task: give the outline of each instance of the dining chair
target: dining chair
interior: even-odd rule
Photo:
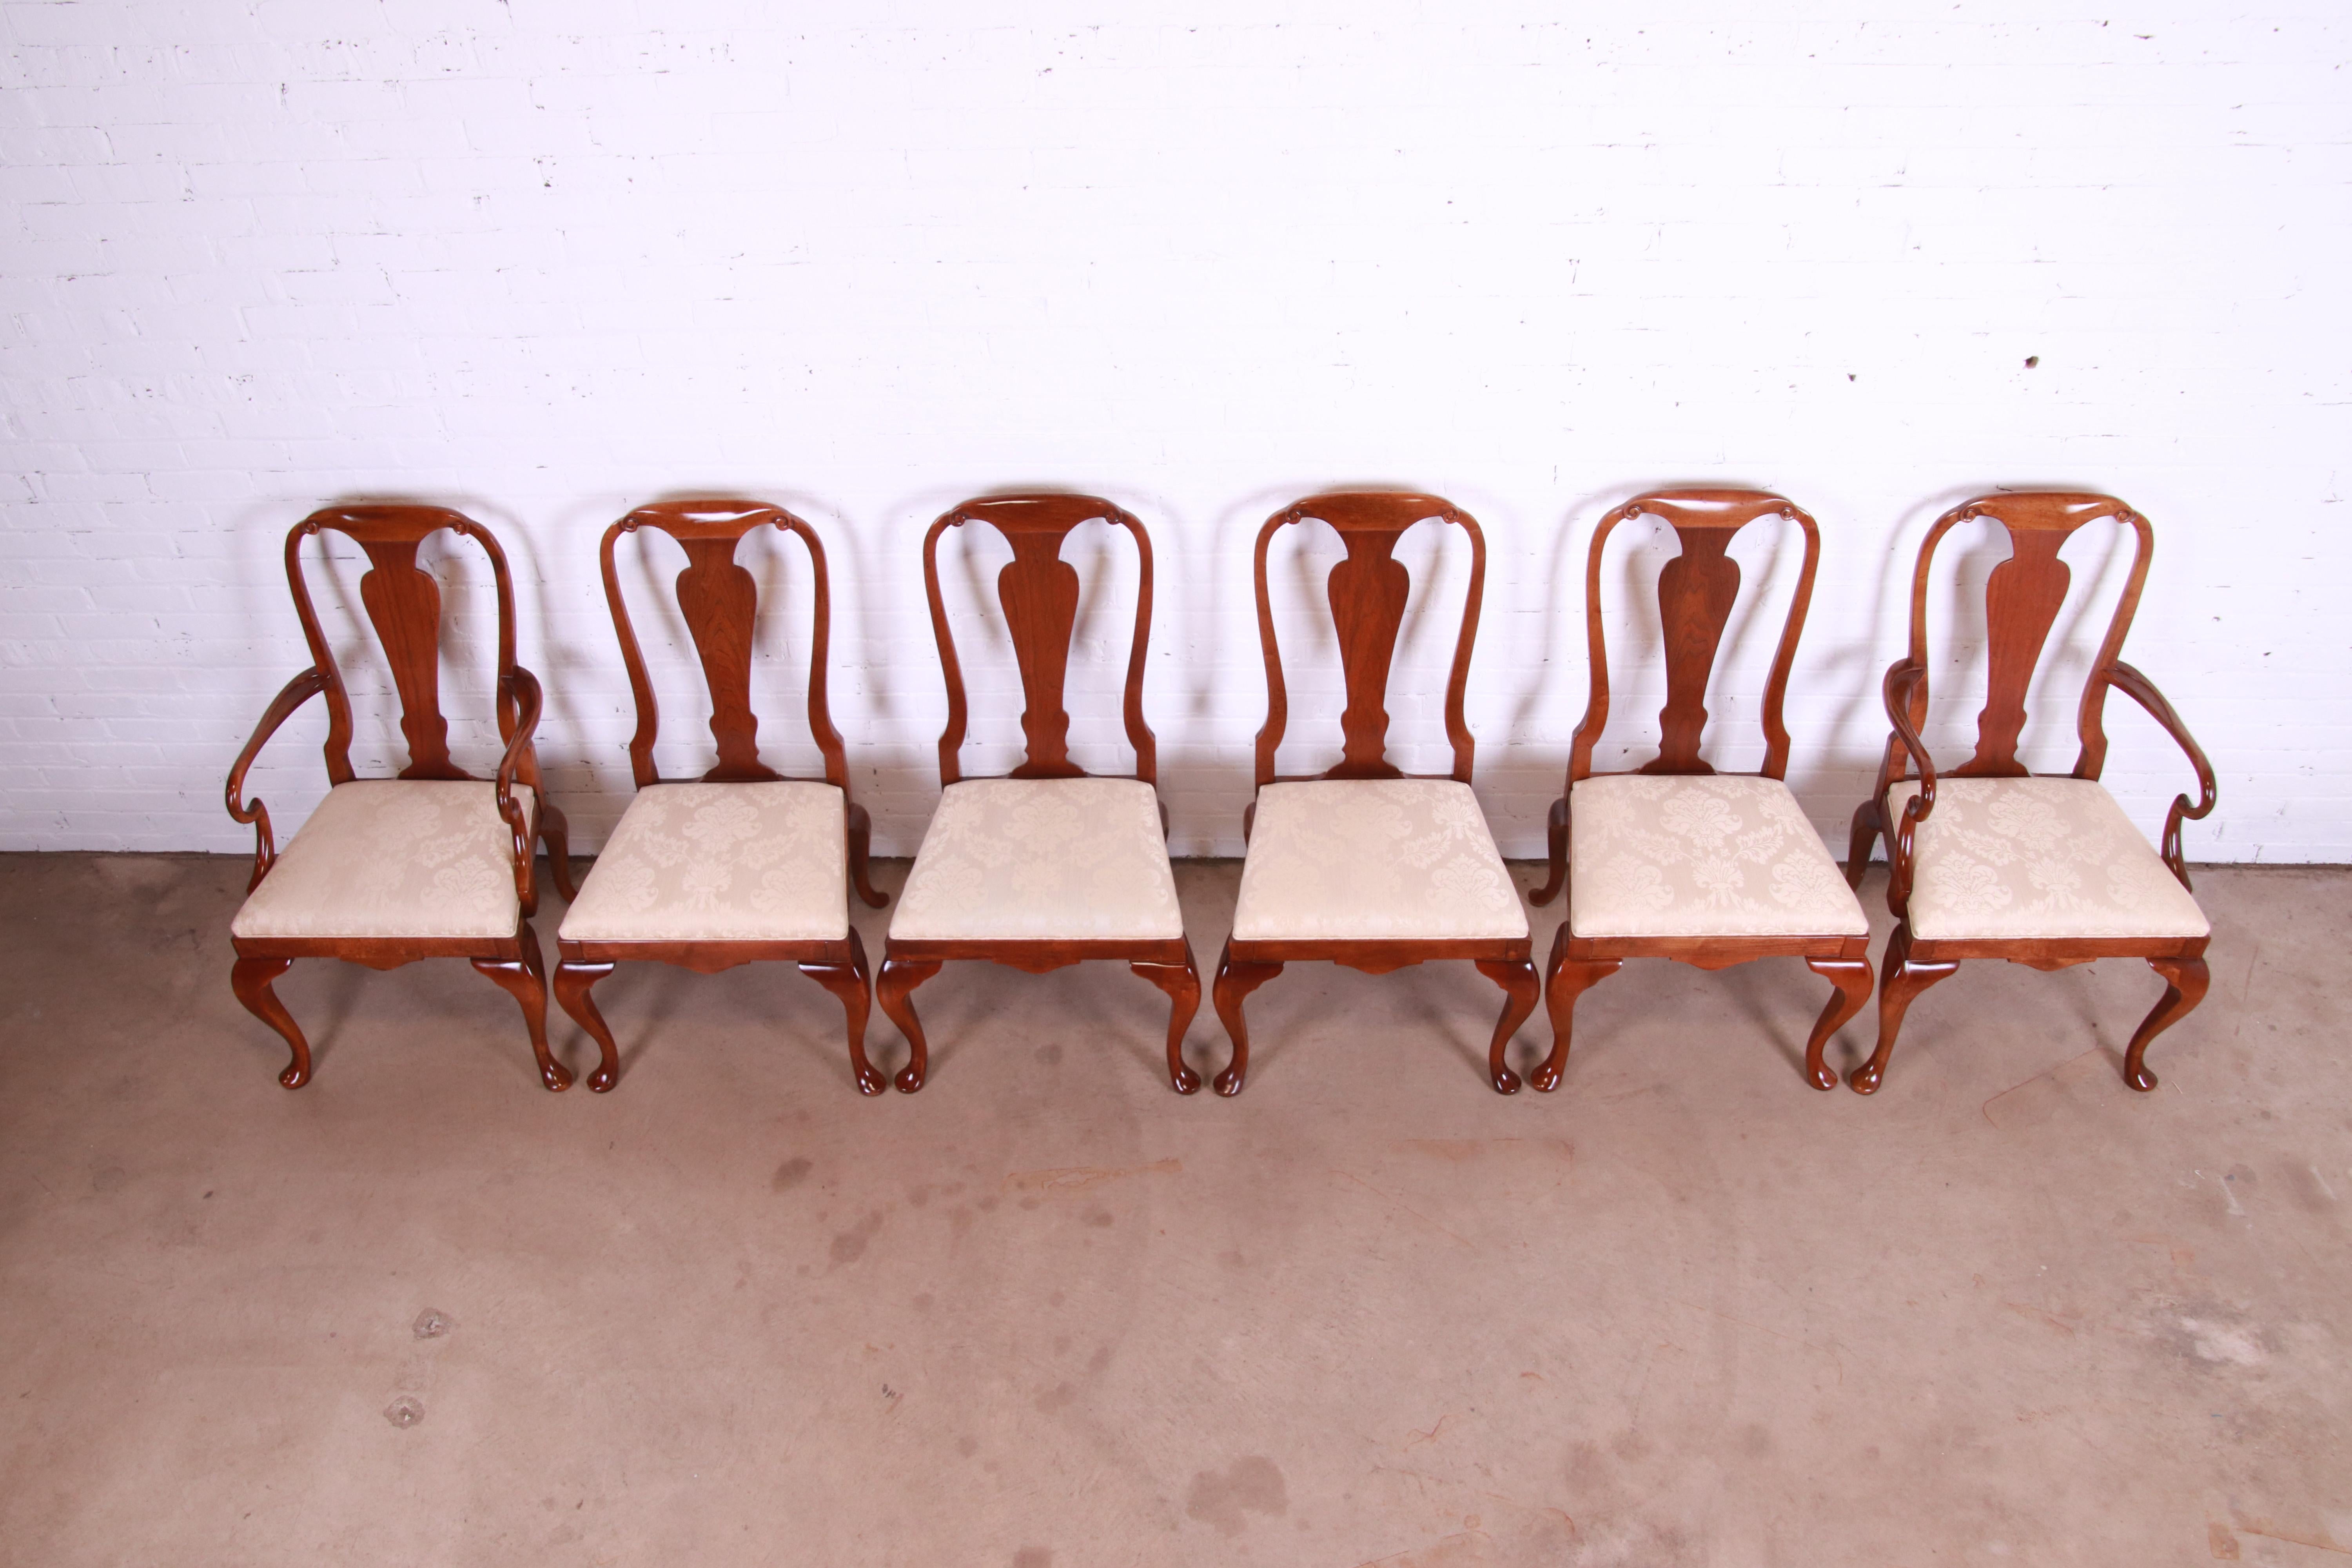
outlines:
[[[1267,691],[1267,717],[1255,740],[1255,797],[1244,815],[1247,847],[1233,927],[1213,982],[1213,1001],[1234,1050],[1214,1088],[1224,1096],[1240,1092],[1248,1069],[1244,999],[1293,962],[1329,961],[1376,974],[1433,959],[1468,959],[1507,995],[1488,1051],[1491,1086],[1507,1095],[1520,1084],[1504,1058],[1507,1043],[1538,1000],[1528,917],[1471,787],[1474,742],[1462,709],[1483,594],[1486,547],[1475,519],[1440,497],[1398,492],[1341,492],[1308,497],[1272,515],[1257,533],[1253,571]],[[1391,663],[1411,593],[1410,571],[1393,554],[1402,535],[1432,519],[1462,530],[1468,541],[1471,570],[1443,710],[1454,765],[1447,775],[1409,776],[1387,758],[1387,696]],[[1275,759],[1287,725],[1288,698],[1268,591],[1268,547],[1281,529],[1318,520],[1338,532],[1346,553],[1329,571],[1325,586],[1345,676],[1341,761],[1317,775],[1278,776]]]
[[[1549,811],[1549,879],[1529,899],[1542,906],[1566,888],[1569,904],[1548,963],[1545,989],[1555,1044],[1528,1079],[1540,1091],[1558,1087],[1570,1047],[1573,1012],[1580,995],[1634,957],[1671,958],[1709,971],[1767,957],[1800,957],[1835,988],[1806,1042],[1804,1074],[1816,1089],[1833,1089],[1838,1079],[1822,1059],[1827,1039],[1860,1009],[1871,992],[1867,917],[1784,780],[1791,741],[1782,718],[1789,678],[1811,601],[1820,549],[1816,521],[1785,497],[1753,489],[1698,489],[1650,492],[1625,502],[1601,519],[1588,551],[1585,595],[1591,696],[1572,741],[1564,792]],[[1700,755],[1710,678],[1740,590],[1741,567],[1727,551],[1741,531],[1763,519],[1784,520],[1801,532],[1803,554],[1762,700],[1763,760],[1755,774],[1720,773]],[[1642,519],[1671,528],[1680,550],[1659,572],[1655,592],[1666,685],[1658,755],[1633,772],[1595,774],[1591,759],[1612,707],[1602,610],[1603,550],[1618,526]]]
[[[529,918],[536,908],[535,845],[544,842],[558,887],[571,889],[565,818],[545,800],[533,739],[544,701],[540,681],[516,660],[516,609],[506,556],[488,530],[456,510],[416,505],[358,505],[318,510],[290,530],[283,551],[288,581],[312,663],[275,697],[227,775],[226,799],[232,818],[256,826],[256,858],[246,900],[232,922],[232,987],[240,1003],[288,1041],[292,1058],[278,1081],[296,1089],[311,1078],[311,1048],[272,986],[299,958],[334,957],[383,971],[428,957],[462,956],[520,1003],[542,1082],[551,1091],[568,1088],[572,1075],[550,1055],[544,1032],[547,973]],[[419,545],[443,530],[479,544],[491,563],[497,607],[496,716],[503,748],[492,779],[479,779],[453,763],[439,694],[443,595],[438,582],[417,563]],[[359,779],[352,763],[352,704],[306,585],[300,545],[331,530],[356,542],[371,563],[357,584],[362,603],[383,650],[398,700],[409,762],[393,779]],[[243,798],[247,773],[274,731],[313,696],[324,695],[330,721],[323,753],[330,787],[321,804],[279,852],[265,803]]]
[[[830,585],[822,542],[807,522],[781,508],[748,500],[704,500],[639,507],[606,529],[599,550],[603,582],[638,715],[628,750],[636,792],[561,924],[554,992],[561,1005],[599,1045],[601,1062],[586,1081],[591,1090],[610,1090],[619,1071],[615,1040],[591,992],[620,962],[657,961],[707,974],[754,962],[791,962],[836,996],[845,1007],[853,1080],[868,1096],[887,1087],[863,1049],[872,990],[866,952],[846,911],[851,885],[870,907],[887,902],[868,877],[869,816],[852,798],[843,744],[827,709]],[[759,584],[736,557],[745,536],[767,528],[799,538],[810,560],[812,608],[805,711],[823,764],[823,779],[788,778],[761,761],[750,693]],[[717,762],[695,781],[663,781],[652,755],[659,732],[658,705],[622,590],[615,552],[620,539],[646,530],[668,535],[688,560],[675,582],[676,600],[708,685]]]
[[[2158,1081],[2144,1062],[2147,1045],[2197,1005],[2208,989],[2209,922],[2191,894],[2180,825],[2208,816],[2217,802],[2217,781],[2204,754],[2153,682],[2118,657],[2139,603],[2154,546],[2148,519],[2110,495],[2024,491],[1979,497],[1946,511],[1922,541],[1912,584],[1908,653],[1887,670],[1881,691],[1892,730],[1873,795],[1855,811],[1846,875],[1856,887],[1876,839],[1888,840],[1888,905],[1897,922],[1882,961],[1877,1047],[1847,1080],[1858,1093],[1877,1089],[1908,1005],[1967,959],[1999,958],[2050,971],[2107,957],[2143,957],[2167,987],[2128,1043],[2122,1069],[2126,1083],[2145,1092]],[[2018,758],[2029,688],[2072,578],[2060,549],[2085,525],[2106,520],[2131,532],[2132,563],[2077,706],[2078,756],[2069,775],[2033,775]],[[1958,525],[1981,519],[2000,528],[2011,550],[1985,581],[1987,695],[1970,759],[1939,772],[1921,737],[1928,705],[1927,601],[1930,566],[1938,546]],[[2176,796],[2165,824],[2161,851],[2152,847],[2099,781],[2107,752],[2103,705],[2111,688],[2139,703],[2187,753],[2200,797]]]
[[[1181,1054],[1182,1037],[1199,1005],[1201,983],[1185,932],[1166,845],[1167,816],[1156,791],[1156,744],[1141,704],[1152,607],[1152,553],[1149,535],[1136,517],[1104,499],[1061,492],[978,497],[950,510],[933,522],[923,542],[924,579],[948,699],[948,719],[937,747],[942,794],[894,911],[878,984],[880,1005],[909,1041],[910,1058],[895,1080],[903,1093],[919,1091],[928,1077],[928,1045],[911,994],[950,961],[984,960],[1038,974],[1089,959],[1122,960],[1171,998],[1166,1064],[1172,1089],[1190,1095],[1201,1082]],[[1135,542],[1139,564],[1136,613],[1123,700],[1124,729],[1136,758],[1133,775],[1091,776],[1071,758],[1065,687],[1080,600],[1080,574],[1060,553],[1072,530],[1096,520],[1125,531]],[[1024,760],[1003,777],[966,777],[960,760],[968,723],[967,694],[941,589],[937,549],[944,532],[970,523],[992,528],[1013,550],[995,584],[1024,688]]]

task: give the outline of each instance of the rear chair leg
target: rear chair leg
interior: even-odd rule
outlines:
[[[800,970],[835,995],[845,1008],[848,1052],[858,1092],[869,1096],[883,1094],[888,1080],[872,1065],[866,1053],[864,1037],[869,1015],[872,988],[868,961],[859,934],[853,927],[848,935],[849,963],[802,963]]]
[[[1871,968],[1865,957],[1807,959],[1808,967],[1837,987],[1814,1026],[1805,1051],[1805,1076],[1813,1088],[1825,1091],[1835,1088],[1838,1075],[1826,1067],[1823,1058],[1826,1044],[1838,1029],[1854,1016],[1868,999],[1873,988]]]
[[[1539,1092],[1555,1090],[1561,1079],[1571,1046],[1573,1008],[1581,994],[1619,970],[1622,959],[1570,959],[1567,953],[1568,926],[1559,927],[1547,967],[1545,999],[1555,1038],[1548,1058],[1529,1076],[1529,1081]]]
[[[577,900],[578,891],[571,868],[568,847],[568,825],[562,812],[542,800],[540,805],[539,836],[546,847],[552,877],[567,903]]]
[[[550,1091],[561,1091],[571,1087],[572,1075],[551,1055],[546,1036],[545,1021],[549,985],[535,936],[527,926],[521,933],[521,956],[517,959],[472,959],[473,967],[516,998],[522,1009],[543,1084]]]
[[[593,1092],[608,1092],[616,1083],[618,1056],[614,1036],[590,994],[593,985],[614,973],[614,963],[561,959],[553,975],[553,991],[558,1004],[596,1043],[600,1051],[600,1065],[587,1077],[586,1085]]]
[[[1198,1090],[1202,1080],[1184,1060],[1181,1050],[1184,1035],[1197,1011],[1202,990],[1200,977],[1188,942],[1182,966],[1139,961],[1130,963],[1131,972],[1153,984],[1170,997],[1171,1008],[1167,1047],[1168,1068],[1171,1085],[1179,1094],[1191,1095]]]
[[[886,946],[886,957],[878,977],[877,998],[884,1012],[908,1039],[910,1048],[909,1061],[894,1080],[900,1092],[913,1093],[920,1089],[926,1080],[928,1058],[927,1043],[911,999],[912,991],[940,972],[940,960],[911,960],[889,955]]]
[[[1233,1051],[1227,1067],[1213,1080],[1216,1093],[1229,1098],[1241,1092],[1248,1068],[1249,1043],[1243,1008],[1244,999],[1255,989],[1280,973],[1285,966],[1279,963],[1238,961],[1232,957],[1230,941],[1222,954],[1213,988],[1213,1006],[1231,1040]]]
[[[2156,1088],[2159,1079],[2144,1064],[2145,1050],[2155,1038],[2198,1005],[2207,992],[2210,977],[2207,963],[2200,955],[2182,958],[2149,959],[2149,965],[2168,982],[2166,992],[2132,1037],[2126,1055],[2125,1079],[2136,1090],[2147,1091]]]
[[[1879,1035],[1874,1055],[1849,1076],[1848,1084],[1856,1093],[1868,1094],[1877,1089],[1907,1007],[1925,990],[1957,971],[1958,962],[1920,963],[1910,958],[1910,938],[1907,923],[1898,924],[1885,951],[1879,989]]]
[[[1852,820],[1849,855],[1844,869],[1845,879],[1850,888],[1858,890],[1862,878],[1867,868],[1871,850],[1883,831],[1882,807],[1875,798],[1864,802],[1856,810]]]
[[[247,1009],[278,1033],[291,1047],[291,1060],[278,1077],[282,1088],[297,1089],[308,1082],[311,1074],[311,1056],[306,1039],[272,988],[273,983],[291,967],[292,959],[264,957],[238,957],[232,969],[233,992]]]
[[[1540,995],[1540,983],[1530,958],[1475,961],[1476,970],[1506,991],[1507,1000],[1490,1044],[1489,1060],[1490,1082],[1498,1094],[1516,1094],[1522,1080],[1507,1067],[1507,1047],[1519,1026],[1530,1016]]]

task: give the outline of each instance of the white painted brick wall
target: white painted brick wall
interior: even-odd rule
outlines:
[[[629,704],[593,559],[604,524],[643,499],[731,490],[788,503],[824,531],[835,566],[834,705],[884,849],[910,849],[930,806],[942,703],[917,554],[927,521],[961,495],[1017,484],[1098,489],[1152,528],[1161,572],[1149,700],[1180,852],[1234,852],[1263,700],[1247,574],[1255,524],[1295,495],[1347,481],[1448,493],[1485,521],[1493,553],[1471,708],[1482,791],[1507,850],[1534,855],[1583,700],[1582,552],[1599,514],[1639,488],[1702,479],[1780,487],[1822,520],[1826,555],[1791,703],[1794,784],[1836,847],[1884,740],[1876,682],[1902,644],[1904,587],[1925,525],[1952,500],[2004,482],[2112,489],[2156,520],[2161,546],[2130,655],[2168,691],[2217,762],[2224,804],[2189,839],[2202,859],[2352,861],[2343,480],[2352,415],[2344,258],[2352,250],[2352,26],[2334,3],[1754,6],[1715,0],[1612,9],[1381,4],[770,7],[740,0],[8,0],[0,34],[0,847],[238,849],[221,776],[268,697],[304,660],[277,563],[285,529],[329,499],[404,495],[462,507],[500,535],[519,574],[522,654],[551,692],[541,745],[557,795],[593,846],[624,803]],[[1081,754],[1123,760],[1113,693],[1129,588],[1121,575],[1086,611]],[[2118,699],[2109,781],[2151,831],[2189,773],[2159,734]],[[459,549],[469,628],[450,676],[461,759],[488,760],[486,583]],[[1435,766],[1446,632],[1433,612],[1400,657],[1397,736]],[[284,731],[255,778],[288,828],[320,794],[317,705]],[[1329,651],[1302,628],[1289,765],[1310,765],[1337,737]],[[978,769],[1015,732],[1003,650],[972,642]],[[1773,627],[1753,622],[1715,703],[1723,721],[1751,720]],[[782,758],[805,758],[793,692],[803,644],[782,639],[766,726]],[[1656,670],[1628,667],[1605,763],[1654,724]],[[1936,733],[1958,760],[1976,695],[1945,681]],[[361,756],[397,765],[389,709],[364,700]],[[2034,736],[2042,763],[2071,762],[2063,699]],[[674,700],[667,763],[688,764],[699,714]],[[321,577],[324,604],[349,603],[348,560]]]

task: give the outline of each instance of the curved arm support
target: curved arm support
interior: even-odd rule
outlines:
[[[1139,520],[1121,510],[1112,519],[1132,535],[1139,553],[1137,615],[1123,700],[1123,723],[1137,758],[1137,777],[1156,786],[1156,738],[1146,721],[1142,701],[1143,676],[1147,661],[1153,599],[1153,556],[1149,536]]]
[[[495,782],[497,809],[511,832],[518,891],[528,910],[532,901],[533,857],[531,826],[512,794],[518,764],[530,752],[535,731],[542,711],[543,693],[534,674],[518,665],[499,684],[500,700],[514,700],[519,708],[515,729],[497,768]],[[543,781],[537,786],[543,792]]]
[[[1472,783],[1475,742],[1465,716],[1465,693],[1482,606],[1486,558],[1483,532],[1471,515],[1449,507],[1441,516],[1464,529],[1468,536],[1472,551],[1470,574],[1465,593],[1464,615],[1449,674],[1444,712],[1445,724],[1454,760],[1453,778],[1465,784]]]
[[[2217,782],[2209,761],[2169,703],[2145,675],[2130,665],[2116,661],[2108,666],[2106,683],[2138,702],[2184,750],[2197,775],[2200,795],[2194,805],[2185,795],[2176,796],[2166,821],[2161,853],[2167,865],[2186,889],[2191,886],[2183,858],[2181,826],[2184,820],[2201,820],[2211,812],[2218,801]]]
[[[1906,917],[1913,868],[1914,837],[1916,826],[1929,816],[1935,805],[1936,777],[1932,761],[1909,712],[1915,692],[1926,679],[1927,668],[1906,658],[1890,666],[1883,684],[1884,702],[1895,733],[1918,770],[1919,786],[1889,834],[1890,877],[1888,898],[1889,910],[1900,918]]]
[[[254,732],[232,765],[226,784],[226,803],[230,816],[239,824],[253,824],[257,826],[256,861],[247,891],[257,886],[275,860],[274,837],[266,805],[257,798],[247,803],[242,798],[246,775],[261,749],[278,727],[307,700],[327,689],[331,679],[315,666],[299,674],[272,700]]]
[[[1800,526],[1805,545],[1799,578],[1767,683],[1762,722],[1767,742],[1766,753],[1760,772],[1766,777],[1784,780],[1791,741],[1784,721],[1785,695],[1795,656],[1809,611],[1820,555],[1819,526],[1805,510],[1789,503],[1778,514]]]

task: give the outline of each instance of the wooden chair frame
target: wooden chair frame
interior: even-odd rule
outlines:
[[[1602,518],[1590,545],[1585,594],[1591,686],[1587,710],[1573,737],[1563,795],[1549,808],[1549,878],[1529,899],[1540,906],[1560,894],[1567,883],[1572,788],[1593,774],[1591,759],[1612,709],[1601,606],[1603,548],[1620,522],[1653,517],[1675,530],[1681,552],[1662,568],[1657,588],[1668,697],[1660,713],[1661,746],[1657,756],[1634,773],[1650,775],[1713,775],[1717,771],[1700,757],[1707,685],[1740,588],[1740,569],[1727,552],[1737,533],[1766,516],[1789,520],[1802,531],[1805,552],[1764,693],[1762,721],[1767,753],[1756,776],[1784,780],[1790,746],[1783,713],[1787,684],[1812,594],[1820,548],[1813,518],[1783,497],[1761,490],[1695,489],[1650,492],[1623,503]],[[1556,1037],[1550,1055],[1528,1077],[1535,1089],[1549,1091],[1558,1087],[1570,1047],[1573,1009],[1582,993],[1617,971],[1627,957],[1664,957],[1711,971],[1761,958],[1798,956],[1835,988],[1806,1043],[1805,1077],[1816,1089],[1832,1089],[1839,1080],[1822,1061],[1826,1042],[1866,1002],[1872,988],[1866,935],[1576,937],[1563,920],[1547,963],[1546,1002]]]
[[[399,700],[410,762],[395,777],[404,780],[472,780],[450,757],[438,692],[439,586],[415,562],[423,540],[445,529],[479,543],[492,567],[498,611],[497,718],[504,750],[494,776],[497,807],[511,834],[520,914],[515,933],[498,939],[234,938],[233,989],[240,1003],[288,1041],[292,1058],[278,1079],[287,1089],[301,1088],[311,1077],[310,1047],[272,987],[298,958],[332,957],[385,971],[426,957],[460,956],[519,1000],[543,1084],[551,1091],[568,1088],[572,1075],[550,1055],[545,1034],[547,980],[543,958],[529,921],[537,906],[534,844],[544,842],[557,885],[571,894],[566,820],[546,798],[533,742],[544,700],[540,682],[516,660],[516,612],[505,554],[488,529],[453,510],[413,505],[356,505],[321,509],[291,528],[283,554],[289,587],[312,663],[275,697],[230,770],[224,793],[231,817],[256,827],[256,859],[247,891],[258,888],[277,858],[271,822],[263,801],[243,799],[247,772],[273,732],[311,697],[324,694],[330,719],[323,757],[331,786],[356,781],[349,752],[354,726],[349,695],[307,589],[299,552],[303,540],[331,529],[357,542],[372,563],[359,583],[362,602],[383,649]],[[517,781],[530,787],[533,805],[527,816],[512,792]]]
[[[1267,690],[1267,716],[1255,740],[1255,785],[1300,781],[1433,777],[1471,783],[1475,743],[1464,716],[1464,699],[1481,606],[1486,561],[1483,535],[1474,517],[1440,497],[1402,492],[1337,492],[1307,498],[1270,516],[1257,535],[1254,563],[1255,588]],[[1520,1081],[1506,1062],[1507,1045],[1537,1004],[1539,984],[1531,961],[1531,938],[1502,939],[1227,941],[1213,984],[1213,1005],[1233,1043],[1231,1061],[1213,1081],[1218,1094],[1237,1095],[1245,1082],[1250,1047],[1243,1006],[1247,996],[1294,962],[1329,961],[1376,975],[1433,959],[1466,959],[1506,992],[1506,1002],[1489,1047],[1490,1081],[1498,1093],[1515,1093]],[[1446,774],[1408,775],[1388,761],[1386,695],[1393,656],[1410,595],[1410,574],[1393,554],[1402,534],[1426,519],[1458,525],[1470,540],[1471,571],[1443,710],[1454,765]],[[1287,697],[1268,589],[1267,563],[1270,543],[1279,530],[1311,519],[1322,521],[1340,535],[1347,555],[1332,567],[1325,585],[1341,652],[1347,701],[1341,716],[1343,759],[1319,774],[1276,774],[1276,754],[1287,726]],[[1244,838],[1254,825],[1255,800],[1244,812]]]
[[[652,757],[659,729],[658,706],[619,582],[615,546],[622,536],[650,529],[667,534],[686,551],[689,563],[676,579],[677,599],[710,692],[718,762],[699,777],[705,783],[776,783],[788,778],[759,760],[758,719],[750,705],[750,680],[758,609],[756,582],[734,558],[744,536],[766,526],[797,537],[807,550],[812,572],[813,613],[806,702],[810,728],[824,761],[824,781],[841,790],[845,806],[849,876],[858,896],[873,908],[887,902],[869,880],[870,817],[851,795],[844,744],[828,714],[827,679],[830,610],[829,582],[823,543],[808,523],[781,508],[751,500],[707,500],[653,504],[636,509],[607,528],[600,546],[600,571],[639,719],[627,750],[639,790],[663,783]],[[591,989],[621,962],[661,962],[705,974],[762,960],[794,963],[844,1005],[853,1076],[860,1092],[875,1096],[887,1087],[863,1047],[873,990],[866,953],[854,925],[840,941],[560,941],[553,991],[562,1008],[597,1042],[602,1060],[586,1082],[593,1091],[608,1091],[617,1080],[618,1052],[613,1033],[593,1001]]]
[[[2070,778],[2098,780],[2108,748],[2103,726],[2105,695],[2111,687],[2137,701],[2184,751],[2198,778],[2200,799],[2176,796],[2164,830],[2160,857],[2185,888],[2191,886],[2182,853],[2181,823],[2208,816],[2217,802],[2217,783],[2206,756],[2152,681],[2118,658],[2140,598],[2153,551],[2153,531],[2147,519],[2113,496],[2070,492],[2020,492],[1979,497],[1949,510],[1932,526],[1919,550],[1912,585],[1908,652],[1887,669],[1881,689],[1891,729],[1874,795],[1853,815],[1847,876],[1857,888],[1874,841],[1885,834],[1889,847],[1888,905],[1898,922],[1884,955],[1879,994],[1879,1035],[1874,1055],[1849,1076],[1850,1087],[1864,1094],[1878,1089],[1905,1013],[1918,994],[1971,958],[2000,958],[2047,971],[2112,956],[2144,957],[2168,986],[2127,1045],[2123,1077],[2136,1090],[2152,1090],[2158,1080],[2143,1060],[2148,1044],[2198,1005],[2208,987],[2207,938],[1921,941],[1912,934],[1909,913],[1916,829],[1934,810],[1938,773],[1921,737],[1927,707],[1927,601],[1930,566],[1937,546],[1956,525],[1988,519],[2008,532],[2012,552],[1987,578],[1988,686],[1974,756],[1941,777],[2029,777],[2016,752],[2026,718],[2025,696],[2072,576],[2059,549],[2083,525],[2106,518],[2133,531],[2136,550],[2127,578],[2080,700],[2077,725],[2080,751]],[[1915,776],[1919,786],[1890,829],[1885,805],[1890,788]]]
[[[923,542],[923,564],[930,614],[946,687],[950,712],[937,747],[942,787],[964,779],[959,756],[969,721],[966,692],[941,591],[937,557],[939,540],[948,529],[980,522],[994,528],[1013,549],[1013,558],[998,574],[997,586],[1024,687],[1024,761],[1006,776],[1017,779],[1064,779],[1088,776],[1068,755],[1065,686],[1080,594],[1079,574],[1059,554],[1067,534],[1083,522],[1099,520],[1127,530],[1136,543],[1139,568],[1135,624],[1123,700],[1125,730],[1137,758],[1133,777],[1156,788],[1156,740],[1142,713],[1142,690],[1153,603],[1153,557],[1148,531],[1134,515],[1101,498],[1046,491],[975,498],[948,510],[932,522]],[[927,1079],[928,1045],[911,994],[950,960],[984,960],[1038,974],[1088,959],[1120,960],[1170,997],[1171,1012],[1165,1052],[1171,1085],[1181,1095],[1197,1091],[1201,1078],[1184,1061],[1181,1044],[1200,1001],[1200,976],[1187,940],[910,940],[888,937],[877,988],[880,1005],[910,1043],[910,1058],[895,1080],[901,1092],[917,1092]],[[1169,819],[1164,804],[1159,808],[1164,836]]]

